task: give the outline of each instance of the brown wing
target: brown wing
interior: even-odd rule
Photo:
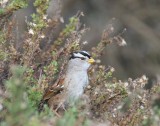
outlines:
[[[63,92],[64,87],[63,89],[64,76],[63,78],[61,78],[57,81],[59,82],[57,82],[51,86],[47,88],[43,96],[43,100],[46,100],[54,96],[55,95],[59,94],[62,90]]]
[[[54,82],[54,84],[50,86],[46,89],[42,99],[40,102],[39,107],[38,105],[38,110],[41,111],[43,110],[44,103],[45,105],[47,103],[48,105],[48,99],[49,101],[52,97],[52,99],[62,92],[64,89],[64,85],[63,87],[64,82],[64,78],[66,77],[62,76],[60,77],[59,78],[56,82],[55,84]]]

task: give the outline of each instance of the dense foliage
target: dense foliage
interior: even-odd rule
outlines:
[[[112,20],[107,23],[98,44],[89,51],[95,59],[97,63],[91,67],[88,72],[90,76],[90,84],[85,91],[85,94],[89,100],[84,101],[78,106],[73,107],[66,111],[62,117],[59,117],[46,106],[44,112],[38,114],[37,107],[45,89],[56,80],[59,76],[65,72],[65,68],[67,63],[69,54],[73,51],[83,49],[83,46],[88,43],[82,41],[82,37],[87,31],[89,29],[80,23],[80,18],[85,15],[81,12],[79,12],[74,16],[69,19],[69,23],[61,30],[55,40],[50,40],[56,31],[57,27],[61,24],[60,20],[48,19],[46,13],[47,7],[48,9],[49,0],[35,0],[34,5],[36,7],[37,13],[31,15],[32,21],[26,21],[27,25],[27,30],[23,38],[21,46],[16,49],[15,42],[15,38],[14,34],[16,25],[13,18],[11,17],[13,12],[19,9],[26,7],[27,5],[26,1],[12,0],[7,3],[0,11],[0,91],[0,122],[2,126],[36,126],[55,125],[59,126],[96,125],[104,124],[108,125],[133,126],[139,125],[146,126],[158,126],[160,122],[160,107],[159,102],[160,98],[159,94],[160,92],[160,88],[158,84],[155,84],[149,91],[144,88],[147,83],[148,79],[145,75],[134,80],[130,78],[125,83],[113,77],[112,73],[115,72],[113,67],[101,65],[99,59],[103,54],[103,49],[113,43],[117,43],[117,46],[122,46],[126,44],[125,40],[120,36],[124,33],[120,33],[115,36],[111,36],[114,29],[112,25]]]

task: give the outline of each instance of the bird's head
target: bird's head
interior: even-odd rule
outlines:
[[[83,69],[88,69],[90,65],[94,63],[95,61],[88,52],[84,51],[79,51],[71,53],[70,59],[68,60],[70,60],[69,63],[73,65],[71,66],[75,65],[73,66],[79,67]]]

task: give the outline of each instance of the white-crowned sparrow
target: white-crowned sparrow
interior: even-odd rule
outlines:
[[[88,52],[84,51],[77,51],[79,52],[74,52],[72,53],[68,63],[65,76],[60,78],[61,79],[57,80],[56,84],[54,84],[47,89],[44,94],[40,104],[39,106],[39,110],[41,110],[44,103],[46,103],[50,106],[49,107],[56,111],[62,106],[65,107],[65,105],[69,105],[73,104],[80,98],[84,91],[84,89],[88,84],[89,80],[88,79],[88,75],[87,71],[91,64],[95,62],[95,61]]]

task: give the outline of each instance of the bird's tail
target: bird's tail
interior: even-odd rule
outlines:
[[[44,100],[42,99],[39,104],[38,107],[38,111],[39,113],[43,111],[44,109],[44,105],[48,103],[46,102],[49,100]]]

